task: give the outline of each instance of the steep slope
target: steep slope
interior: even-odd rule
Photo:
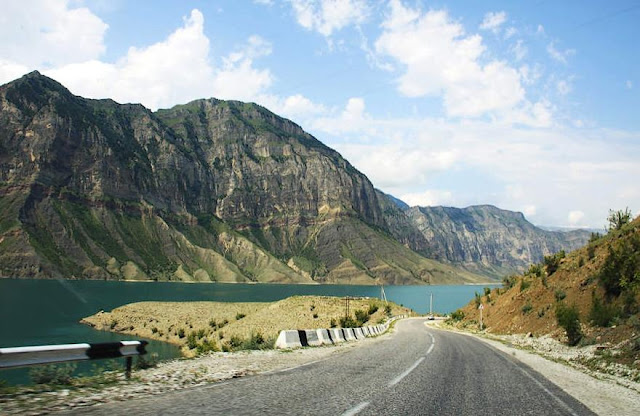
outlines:
[[[548,257],[543,264],[534,265],[523,275],[505,279],[505,288],[495,289],[485,296],[478,295],[475,300],[453,315],[464,325],[478,326],[478,305],[483,304],[483,322],[487,331],[498,334],[531,333],[536,336],[549,335],[572,344],[588,345],[598,343],[603,345],[602,350],[612,347],[617,351],[602,357],[608,360],[630,365],[637,374],[640,355],[640,336],[638,331],[640,319],[640,217],[618,230],[610,231],[607,235],[594,239],[586,246],[570,253],[565,257],[560,256]],[[567,337],[567,332],[558,322],[568,308],[574,312],[573,340]]]
[[[529,264],[541,261],[544,256],[563,250],[569,251],[585,245],[591,233],[584,231],[557,232],[543,230],[529,223],[521,213],[503,210],[487,205],[464,208],[438,207],[413,207],[405,211],[406,215],[423,236],[423,241],[414,240],[410,247],[427,257],[459,266],[471,271],[499,278],[505,275],[523,271]]]
[[[409,283],[479,281],[479,277],[427,260],[390,238],[377,194],[368,179],[335,152],[304,132],[300,127],[256,105],[208,99],[152,113],[142,106],[76,97],[58,83],[35,72],[0,88],[0,258],[0,275],[8,276],[221,281],[370,283],[385,282]]]

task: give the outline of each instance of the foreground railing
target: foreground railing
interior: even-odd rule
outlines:
[[[146,354],[147,341],[120,341],[122,342],[98,343],[90,343],[53,345],[20,347],[0,348],[0,369],[29,366],[64,362],[88,360],[117,358],[126,357],[126,375],[128,379],[131,373],[133,356]]]

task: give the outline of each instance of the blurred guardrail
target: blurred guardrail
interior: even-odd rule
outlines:
[[[65,362],[126,357],[126,376],[130,377],[132,365],[132,357],[138,355],[145,355],[147,342],[143,341],[119,341],[121,342],[68,344],[18,347],[0,348],[0,369],[29,366]]]

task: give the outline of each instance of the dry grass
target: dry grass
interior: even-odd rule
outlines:
[[[186,302],[144,302],[128,304],[117,308],[110,312],[99,312],[81,321],[98,329],[111,331],[160,340],[182,346],[184,355],[192,356],[196,353],[186,345],[190,333],[198,333],[198,342],[208,342],[220,348],[233,337],[245,339],[258,332],[266,339],[274,339],[281,330],[290,329],[330,328],[332,319],[338,322],[345,312],[345,302],[343,298],[316,296],[295,296],[280,301],[269,303]],[[353,317],[355,310],[368,310],[371,305],[378,305],[378,311],[371,315],[368,324],[376,324],[385,317],[384,303],[377,299],[360,298],[350,300],[350,312]],[[411,310],[389,302],[392,307],[392,315],[411,314]],[[241,315],[246,315],[240,319],[235,319]]]

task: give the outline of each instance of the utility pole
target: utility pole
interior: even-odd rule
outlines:
[[[384,300],[386,306],[388,303],[387,298],[385,293],[383,285],[381,285],[381,299]]]
[[[482,314],[484,307],[482,303],[481,303],[478,308],[480,312],[480,330],[484,329],[483,328],[483,323]]]

